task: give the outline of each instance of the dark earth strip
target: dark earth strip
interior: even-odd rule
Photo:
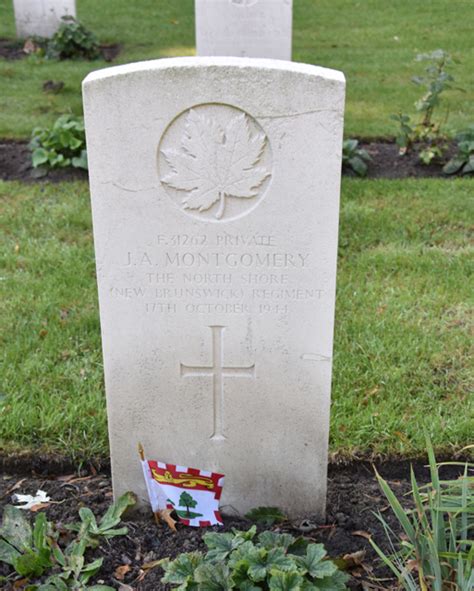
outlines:
[[[329,465],[327,517],[325,523],[318,523],[309,514],[307,519],[284,523],[273,527],[273,531],[288,532],[295,536],[302,535],[316,542],[324,543],[331,558],[338,558],[363,551],[362,560],[351,569],[350,589],[357,590],[389,587],[389,573],[382,568],[367,539],[370,534],[385,551],[389,551],[381,525],[373,513],[379,511],[398,535],[400,530],[377,483],[372,466],[365,462],[344,466]],[[226,531],[232,528],[248,529],[252,523],[237,517],[225,517],[225,528],[194,529],[178,525],[178,534],[173,534],[167,527],[157,527],[148,513],[144,518],[128,521],[129,535],[118,537],[102,542],[99,548],[88,551],[88,559],[104,557],[104,564],[95,582],[134,591],[155,591],[168,588],[160,583],[162,572],[159,567],[144,571],[141,565],[166,557],[174,557],[179,553],[205,549],[201,537],[207,530]],[[53,502],[44,509],[48,518],[63,524],[77,520],[79,507],[88,505],[98,517],[104,513],[112,500],[111,482],[108,470],[99,473],[95,470],[69,471],[74,465],[63,459],[49,464],[45,457],[30,465],[30,475],[13,471],[13,456],[6,456],[0,464],[3,468],[0,474],[0,512],[10,502],[12,493],[35,494],[38,489],[45,490]],[[388,461],[376,466],[405,506],[410,503],[402,498],[410,489],[408,461]],[[419,483],[429,482],[429,473],[422,461],[416,461],[414,467]],[[442,478],[453,478],[462,473],[460,466],[446,466],[440,470]],[[8,566],[0,562],[0,576],[8,574]],[[377,586],[372,577],[386,579]],[[21,466],[28,465],[24,454],[21,458]],[[13,586],[6,586],[4,591],[13,591]],[[118,579],[125,570],[124,579]],[[358,563],[362,557],[356,554]],[[64,469],[68,473],[59,475]]]
[[[0,38],[0,57],[9,60],[15,60],[20,59],[27,56],[23,49],[23,43],[18,41],[13,41],[9,39]]]
[[[55,169],[48,172],[33,168],[31,162],[31,155],[28,146],[28,142],[12,140],[0,140],[0,179],[5,181],[14,180],[29,182],[47,181],[55,183],[66,181],[84,180],[88,180],[88,172],[82,169],[64,168]]]
[[[2,38],[0,41],[0,57],[9,60],[18,60],[27,57],[28,53],[23,49],[25,45],[24,41],[18,40],[6,39]],[[123,48],[122,44],[116,43],[112,44],[102,44],[98,46],[103,59],[107,62],[111,62],[119,55]]]
[[[445,163],[450,160],[456,151],[456,144],[451,142],[442,159],[433,162],[429,165],[422,164],[419,158],[420,146],[415,145],[413,149],[408,153],[402,156],[399,155],[399,146],[394,142],[378,141],[380,142],[361,142],[360,147],[366,150],[372,159],[368,164],[368,169],[367,178],[389,178],[393,179],[410,178],[427,178],[431,177],[452,178],[454,176],[448,176],[442,173],[442,168]],[[349,171],[343,171],[343,173],[354,175]]]
[[[360,143],[360,147],[366,149],[372,159],[368,166],[368,173],[366,178],[420,178],[427,177],[450,178],[442,173],[442,165],[455,153],[455,145],[451,144],[442,162],[428,165],[421,164],[416,150],[404,156],[398,156],[398,145],[378,140],[377,142]],[[20,180],[26,182],[48,181],[53,183],[66,181],[87,180],[87,171],[71,168],[57,169],[46,172],[32,167],[28,141],[0,139],[0,180]],[[343,174],[349,176],[355,176],[354,172],[344,169]]]

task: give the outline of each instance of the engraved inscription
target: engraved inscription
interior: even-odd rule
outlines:
[[[116,264],[125,272],[121,279],[115,278],[108,288],[110,296],[118,300],[142,307],[149,314],[210,314],[243,315],[254,314],[284,316],[296,308],[324,301],[326,295],[324,276],[320,278],[319,285],[314,285],[315,258],[312,253],[284,245],[272,234],[237,234],[224,232],[211,235],[198,233],[160,234],[141,248],[117,253]],[[219,323],[223,321],[209,319],[205,324]]]
[[[182,211],[206,221],[224,221],[237,218],[253,209],[263,195],[271,176],[270,165],[270,150],[267,136],[258,123],[245,112],[227,105],[198,105],[179,115],[166,130],[160,143],[158,160],[159,174],[162,185]]]
[[[191,377],[208,376],[213,378],[213,432],[211,436],[211,440],[222,440],[226,438],[224,434],[224,416],[223,412],[224,402],[224,378],[229,377],[255,377],[255,364],[245,367],[228,367],[224,365],[224,351],[223,334],[226,327],[217,325],[208,327],[212,330],[212,366],[191,366],[180,364],[181,377]]]
[[[230,4],[232,4],[241,7],[246,7],[251,6],[257,3],[258,0],[230,0]]]

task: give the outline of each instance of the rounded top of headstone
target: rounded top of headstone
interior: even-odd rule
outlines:
[[[144,72],[194,69],[211,69],[215,67],[220,69],[245,70],[278,71],[297,74],[304,76],[322,79],[338,84],[345,85],[345,75],[340,71],[304,63],[281,60],[257,58],[223,57],[211,57],[189,57],[167,58],[138,62],[101,69],[92,72],[82,81],[84,86],[119,77],[124,77]]]

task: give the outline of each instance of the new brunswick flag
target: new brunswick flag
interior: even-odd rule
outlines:
[[[148,493],[153,512],[156,513],[165,509],[173,509],[182,524],[197,527],[203,527],[223,524],[219,509],[219,503],[224,482],[225,475],[151,460],[142,459],[142,466]]]

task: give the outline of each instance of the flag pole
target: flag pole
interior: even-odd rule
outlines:
[[[172,519],[170,515],[171,511],[165,508],[156,512],[153,510],[154,519],[157,525],[161,527],[162,525],[162,521],[166,522],[172,531],[176,533],[175,520]],[[144,447],[140,441],[138,444],[138,450],[139,456],[142,462],[146,461],[145,460],[145,454]]]
[[[143,463],[145,460],[145,455],[144,448],[141,442],[139,442],[138,445],[138,453],[141,460]],[[160,519],[158,513],[159,512],[153,512],[154,518],[157,525],[161,525]]]

